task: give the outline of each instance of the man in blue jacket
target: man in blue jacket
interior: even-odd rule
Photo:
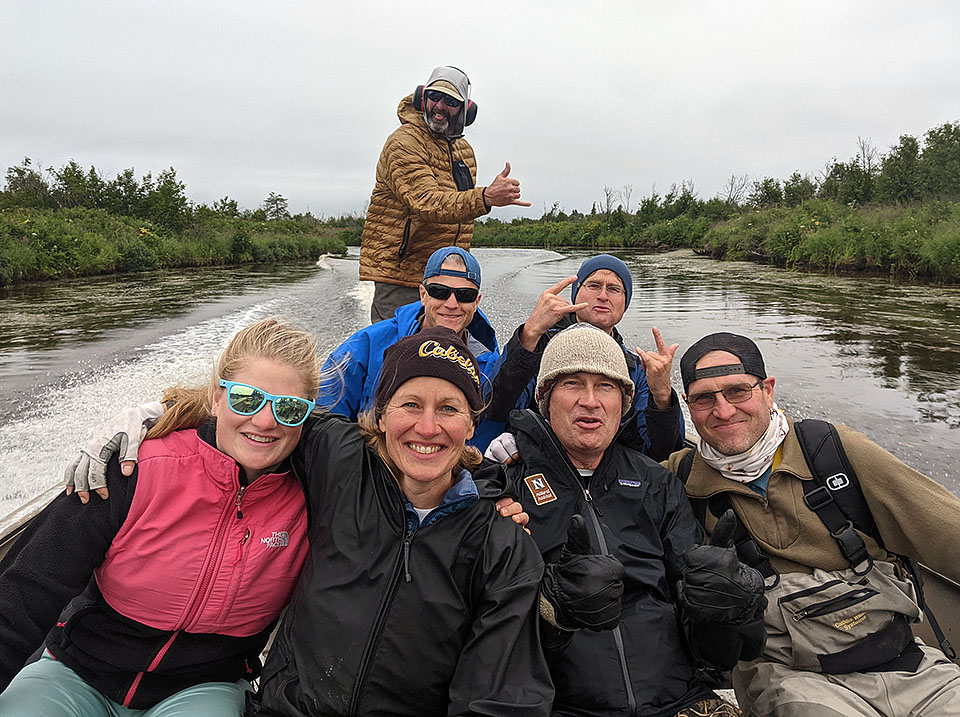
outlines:
[[[636,353],[627,348],[616,327],[630,305],[633,286],[631,273],[623,260],[608,254],[602,254],[584,260],[575,276],[568,277],[543,292],[529,318],[518,328],[505,347],[496,370],[497,388],[487,413],[488,421],[505,421],[511,409],[536,408],[535,381],[545,347],[560,330],[578,322],[591,324],[614,338],[624,354],[631,380],[636,387],[632,410],[623,417],[624,430],[618,440],[658,461],[664,460],[684,445],[684,422],[678,399],[670,384],[670,372],[676,345],[667,347],[657,328],[653,328],[657,351],[647,352],[639,349]],[[559,295],[567,286],[571,286],[571,304]]]
[[[450,246],[436,250],[428,259],[420,288],[420,300],[398,308],[392,318],[380,321],[356,332],[337,347],[324,363],[324,371],[330,375],[321,386],[318,405],[354,420],[371,403],[380,375],[384,350],[401,338],[414,334],[422,328],[445,326],[460,335],[477,359],[486,398],[490,394],[496,364],[500,356],[494,329],[478,306],[481,296],[481,269],[476,257],[460,247]],[[491,439],[502,431],[503,424],[484,421],[477,427],[471,443],[483,451]]]

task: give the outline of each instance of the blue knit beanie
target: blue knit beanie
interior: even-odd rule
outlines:
[[[592,274],[598,270],[605,269],[614,272],[620,279],[623,284],[625,295],[625,310],[629,307],[632,295],[632,276],[626,264],[617,257],[607,254],[602,254],[590,258],[584,261],[577,272],[577,281],[572,284],[571,291],[571,303],[576,303],[576,298],[581,284]]]

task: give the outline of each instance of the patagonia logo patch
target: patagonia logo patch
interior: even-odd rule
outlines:
[[[289,535],[287,531],[274,531],[271,536],[261,538],[261,544],[268,548],[279,548],[289,546]]]
[[[850,485],[850,481],[848,477],[845,473],[838,473],[826,479],[826,486],[830,491],[835,492],[846,488]]]
[[[638,480],[622,479],[618,479],[618,484],[622,486],[636,488],[642,486],[642,481]]]
[[[524,481],[530,491],[536,505],[542,505],[557,500],[557,496],[543,474],[539,473],[526,477]]]

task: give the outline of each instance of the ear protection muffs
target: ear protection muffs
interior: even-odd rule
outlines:
[[[475,121],[477,113],[477,104],[468,98],[466,105],[465,126],[469,126]],[[419,85],[415,90],[412,103],[415,109],[422,112],[424,108],[423,103],[424,85]]]

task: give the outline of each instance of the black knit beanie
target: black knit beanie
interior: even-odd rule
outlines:
[[[399,387],[408,380],[418,377],[434,377],[446,380],[458,387],[464,394],[468,403],[473,410],[480,410],[483,404],[480,387],[480,375],[476,359],[459,336],[447,327],[437,326],[423,329],[415,334],[402,338],[385,350],[379,383],[374,394],[378,415]]]

